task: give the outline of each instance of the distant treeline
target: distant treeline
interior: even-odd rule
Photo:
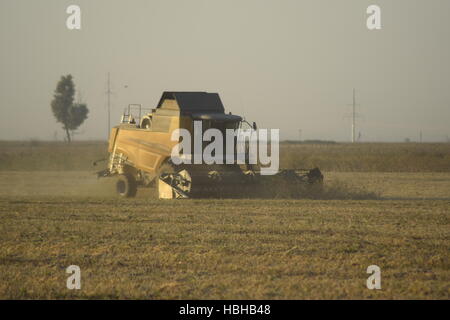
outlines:
[[[328,140],[289,140],[285,140],[280,142],[282,143],[280,144],[334,144],[338,143],[336,141]]]

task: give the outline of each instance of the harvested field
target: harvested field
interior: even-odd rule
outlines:
[[[74,170],[1,170],[0,175],[0,298],[38,298],[61,299],[69,298],[206,299],[366,299],[448,299],[450,295],[450,172],[365,172],[325,171],[325,184],[337,192],[326,199],[212,199],[169,201],[155,200],[150,190],[139,191],[136,199],[119,199],[114,195],[113,180],[97,180],[92,170],[85,170],[81,155]],[[82,290],[67,290],[65,268],[73,264],[81,266]],[[373,264],[381,266],[382,290],[367,290],[366,285],[366,268]],[[352,199],[355,194],[376,194],[376,198]]]

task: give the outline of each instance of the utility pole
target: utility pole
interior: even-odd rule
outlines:
[[[353,96],[352,113],[352,143],[355,143],[355,116],[356,101],[355,94],[355,90],[353,87]]]
[[[357,142],[359,138],[357,138],[356,135],[356,118],[359,117],[360,117],[360,115],[356,113],[356,107],[360,105],[356,103],[356,91],[354,87],[353,89],[352,100],[352,104],[347,105],[352,107],[351,118],[352,118],[351,125],[351,142],[353,143]],[[359,133],[359,137],[361,136],[361,133]]]
[[[110,83],[110,74],[108,71],[107,80],[107,90],[106,92],[107,96],[107,100],[108,118],[107,136],[107,140],[109,139],[110,129],[111,128],[110,121],[110,103],[111,99],[110,98],[112,93]]]

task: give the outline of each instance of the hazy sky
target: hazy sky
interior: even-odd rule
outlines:
[[[356,88],[360,118],[356,121],[363,141],[403,141],[406,137],[417,141],[421,130],[425,141],[443,141],[450,136],[450,0],[371,0],[269,0],[140,0],[73,0],[69,1],[53,0],[0,0],[0,140],[17,139],[46,139],[63,138],[63,132],[51,113],[50,102],[57,82],[62,74],[72,74],[77,88],[90,110],[89,118],[80,128],[76,139],[105,139],[107,132],[106,103],[106,75],[110,71],[113,91],[112,124],[117,123],[124,108],[128,103],[141,103],[147,107],[155,107],[163,91],[207,91],[219,93],[227,111],[241,115],[265,128],[280,128],[282,138],[297,139],[301,128],[303,139],[330,139],[349,142],[351,136],[350,104],[352,100],[352,87]],[[382,30],[369,31],[366,26],[366,8],[371,4],[380,5],[382,12]],[[71,3],[81,6],[82,30],[68,30],[66,26],[66,9]]]

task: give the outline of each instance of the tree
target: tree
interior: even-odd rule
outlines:
[[[52,111],[57,121],[63,125],[63,129],[66,133],[68,142],[71,142],[71,132],[77,129],[85,120],[89,111],[85,103],[74,103],[75,86],[70,74],[66,76],[62,76],[57,85],[51,105]]]

